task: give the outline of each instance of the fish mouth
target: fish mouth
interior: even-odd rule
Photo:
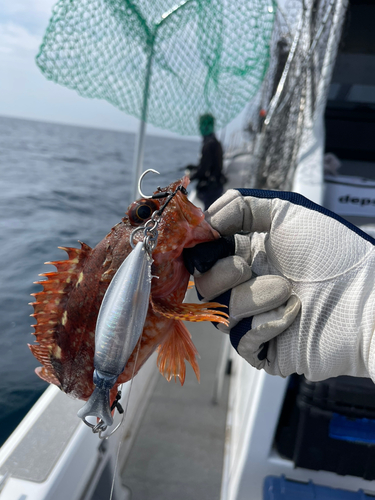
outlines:
[[[220,234],[210,226],[208,222],[204,218],[201,223],[193,229],[191,233],[187,239],[184,244],[184,248],[189,248],[193,247],[198,244],[214,240],[220,238]],[[203,217],[205,215],[202,213]]]
[[[202,210],[191,203],[186,194],[178,190],[166,210],[164,215],[161,219],[159,227],[159,233],[163,235],[156,247],[153,253],[153,257],[156,264],[160,264],[168,260],[172,260],[182,258],[182,252],[184,248],[191,248],[198,244],[214,240],[220,238],[220,234],[210,226],[210,224],[205,220],[205,216]],[[186,188],[190,181],[186,176],[171,187],[175,189],[179,184]]]
[[[185,293],[189,277],[189,273],[184,264],[182,253],[185,248],[190,248],[200,243],[208,242],[220,238],[220,234],[205,220],[205,216],[202,210],[191,203],[186,195],[179,190],[175,195],[166,211],[165,216],[161,218],[159,228],[161,237],[153,253],[154,265],[153,270],[153,274],[158,276],[162,279],[154,280],[152,293],[154,298],[164,298],[170,296],[174,293],[180,294],[178,300],[182,300]],[[178,184],[186,188],[189,183],[189,179],[185,177]],[[164,278],[167,273],[168,279]],[[171,187],[177,188],[177,185]]]
[[[191,228],[184,243],[184,248],[190,248],[198,244],[220,238],[220,234],[210,226],[210,225],[205,219],[203,211],[190,202],[187,197],[179,193],[178,202],[180,208],[184,218]],[[186,189],[190,182],[189,177],[185,176],[181,180],[182,185]]]

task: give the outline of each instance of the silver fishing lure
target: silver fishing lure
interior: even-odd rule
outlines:
[[[122,264],[113,278],[104,296],[98,316],[95,335],[94,371],[93,378],[95,389],[87,402],[77,414],[95,433],[100,433],[113,424],[112,410],[116,407],[121,411],[122,409],[118,402],[121,396],[118,394],[114,405],[110,406],[110,390],[116,383],[119,376],[123,371],[142,334],[147,314],[151,289],[151,278],[152,252],[157,243],[158,232],[157,228],[164,209],[178,190],[184,190],[183,186],[179,186],[174,193],[162,192],[152,196],[145,196],[141,190],[141,181],[148,172],[158,172],[150,169],[143,173],[138,182],[138,188],[142,198],[168,198],[163,206],[151,216],[144,226],[134,229],[130,237],[130,242],[133,249]],[[144,232],[144,240],[134,245],[134,236],[139,230]],[[85,420],[89,415],[100,419],[98,424],[94,425]]]
[[[112,409],[110,403],[110,390],[117,381],[142,334],[147,314],[151,289],[151,279],[152,251],[156,246],[158,234],[157,230],[160,214],[156,212],[148,222],[143,226],[134,230],[130,238],[130,242],[133,249],[115,274],[104,296],[100,309],[96,325],[95,340],[94,369],[93,380],[95,388],[87,403],[78,411],[77,416],[95,432],[101,432],[113,424]],[[145,240],[134,245],[134,234],[143,229]],[[141,188],[142,179],[149,171],[160,173],[154,170],[148,170],[139,178],[138,187],[140,194],[144,197]],[[99,424],[93,425],[85,419],[90,416],[100,418]]]
[[[78,415],[85,423],[91,426],[85,419],[89,416],[94,416],[102,420],[101,430],[113,424],[109,396],[110,389],[115,385],[118,377],[122,372],[142,333],[148,309],[151,286],[151,269],[152,259],[146,247],[144,242],[139,242],[120,267],[109,285],[103,300],[98,317],[95,336],[94,374],[93,380],[96,387],[86,404],[79,410]]]

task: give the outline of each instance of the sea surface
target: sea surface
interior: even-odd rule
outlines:
[[[54,271],[55,267],[42,265],[47,261],[66,259],[66,254],[58,246],[79,246],[78,239],[94,247],[123,216],[131,200],[133,150],[135,134],[0,117],[0,302],[1,316],[0,339],[0,446],[8,437],[48,385],[35,375],[34,370],[39,364],[26,345],[34,341],[31,314],[34,310],[28,303],[34,300],[29,294],[41,291],[41,286],[33,284],[41,273]],[[144,191],[150,193],[158,186],[164,186],[179,178],[184,165],[197,162],[200,142],[148,136],[145,142],[144,169],[153,168],[161,172],[160,177],[149,173],[143,185]]]

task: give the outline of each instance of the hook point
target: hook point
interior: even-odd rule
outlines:
[[[152,172],[160,175],[160,172],[157,171],[153,169],[148,169],[141,175],[138,181],[138,190],[141,196],[142,197],[146,199],[151,199],[153,195],[149,196],[145,195],[142,191],[141,188],[141,184],[143,179],[147,173]]]

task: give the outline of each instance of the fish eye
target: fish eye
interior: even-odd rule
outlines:
[[[153,212],[158,210],[159,206],[157,202],[151,199],[141,199],[131,204],[128,209],[127,214],[129,218],[130,223],[134,226],[142,224],[152,216]]]

